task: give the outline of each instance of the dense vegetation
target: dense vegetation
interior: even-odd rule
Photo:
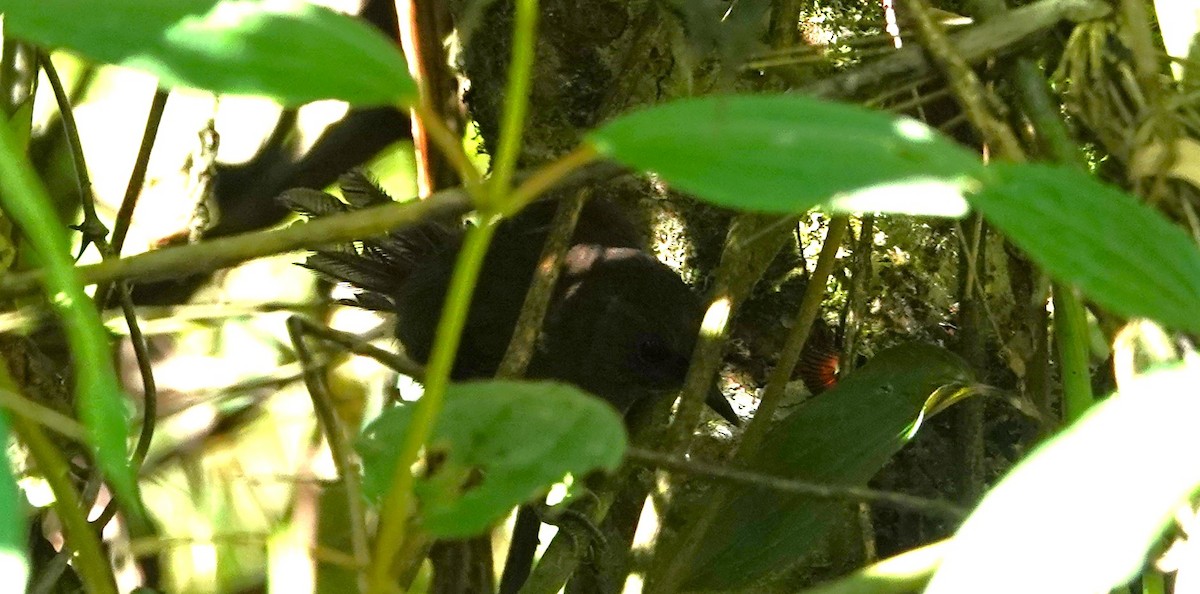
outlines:
[[[0,414],[0,583],[6,591],[259,591],[612,592],[641,587],[648,592],[1183,592],[1196,578],[1194,496],[1200,480],[1195,336],[1200,333],[1200,235],[1195,62],[1189,53],[1200,9],[1186,2],[1043,0],[1014,8],[993,0],[960,3],[636,0],[428,0],[363,2],[357,17],[298,0],[0,0],[4,40],[0,74],[0,197],[5,306]],[[490,242],[539,199],[556,206],[545,257],[569,260],[571,230],[587,200],[617,203],[651,240],[649,248],[704,297],[703,324],[679,375],[679,398],[622,400],[621,395],[521,377],[573,378],[570,360],[543,374],[536,354],[556,344],[547,316],[559,269],[540,265],[494,379],[465,381],[454,355],[474,350],[471,312],[503,299],[483,275]],[[394,293],[357,297],[382,318],[347,307],[297,262],[372,289],[388,282],[357,273],[412,247],[413,230],[466,214],[444,303],[419,365],[394,354]],[[342,203],[325,195],[339,175],[362,166],[398,201],[342,177]],[[703,410],[718,384],[743,418],[736,428]],[[658,343],[645,352],[653,372],[668,361]],[[558,529],[538,551],[537,519]]]

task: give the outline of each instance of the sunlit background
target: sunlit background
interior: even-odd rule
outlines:
[[[344,565],[350,557],[345,552],[313,550],[325,481],[334,476],[284,323],[288,316],[299,312],[344,330],[362,332],[385,322],[373,314],[321,302],[313,273],[296,265],[304,256],[298,252],[255,261],[220,273],[185,306],[140,308],[141,328],[150,338],[161,415],[142,479],[145,501],[159,523],[161,539],[131,543],[134,555],[164,554],[168,592],[232,592],[261,585],[263,568],[270,572],[270,592],[302,593],[314,589],[313,556]],[[282,109],[271,101],[249,98],[217,98],[203,92],[172,91],[152,152],[146,181],[122,255],[141,252],[188,233],[202,196],[200,182],[215,140],[217,163],[240,164],[254,157],[277,124]],[[154,78],[122,68],[89,66],[61,52],[52,58],[74,101],[74,111],[101,218],[111,225],[128,183],[155,88]],[[360,421],[364,405],[377,407],[389,374],[371,360],[334,354],[338,363],[330,371],[331,389],[345,419]],[[397,199],[415,195],[412,144],[400,141],[367,165],[369,173]],[[294,149],[302,153],[348,106],[328,100],[299,108]],[[60,134],[58,111],[43,74],[34,114],[34,136]],[[77,197],[71,160],[64,150],[55,156],[47,179],[55,196]],[[120,367],[128,392],[139,402],[144,392],[127,338],[119,347]],[[22,481],[32,504],[48,506],[50,494],[38,480]],[[138,577],[127,563],[119,578],[122,591],[136,587]],[[118,311],[105,316],[112,330],[124,336],[128,331]],[[91,248],[80,259],[84,263],[100,260]],[[92,516],[108,501],[102,492]],[[382,331],[381,347],[395,347]]]

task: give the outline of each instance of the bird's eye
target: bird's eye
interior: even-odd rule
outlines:
[[[636,349],[636,355],[638,362],[650,365],[656,365],[664,363],[668,361],[673,357],[673,353],[660,338],[651,336],[642,338],[638,341]]]

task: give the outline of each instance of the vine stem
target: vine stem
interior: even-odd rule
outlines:
[[[432,352],[426,370],[425,392],[414,406],[413,420],[403,438],[392,480],[380,512],[379,529],[368,578],[368,593],[383,594],[391,591],[393,561],[403,545],[405,528],[413,503],[413,475],[411,469],[424,445],[431,435],[438,416],[441,412],[475,284],[496,226],[493,217],[485,217],[481,225],[468,230],[461,248],[437,330]]]
[[[468,231],[461,248],[437,330],[425,377],[425,392],[415,406],[412,423],[404,436],[390,486],[380,509],[379,530],[368,576],[368,593],[380,594],[390,591],[394,567],[407,565],[406,560],[396,563],[399,551],[415,551],[418,547],[405,547],[405,530],[414,502],[412,467],[432,433],[443,405],[475,286],[499,218],[520,198],[512,192],[511,182],[520,151],[533,63],[538,6],[537,0],[519,0],[516,4],[512,53],[508,77],[499,149],[494,159],[492,177],[485,191],[479,189],[479,174],[449,130],[444,127],[430,106],[418,105],[413,109],[426,125],[432,139],[454,164],[480,212],[481,224]],[[545,188],[535,186],[531,196]],[[419,532],[408,539],[423,537]]]

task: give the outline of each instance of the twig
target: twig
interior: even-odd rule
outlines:
[[[124,316],[129,329],[130,337],[143,387],[143,403],[142,426],[132,457],[133,465],[136,469],[141,466],[149,450],[153,437],[158,414],[157,390],[147,343],[138,323],[134,305],[128,284],[121,281],[117,286]]]
[[[417,380],[422,380],[425,371],[421,365],[407,358],[375,346],[356,335],[320,325],[300,316],[294,316],[289,319],[289,324],[299,324],[305,333],[339,345],[351,353],[371,358],[391,369]]]
[[[114,254],[119,255],[123,247],[139,197],[142,191],[148,167],[148,163],[169,95],[169,91],[159,87],[153,96],[139,149],[132,168],[124,196],[116,216],[111,242]]]
[[[391,204],[321,217],[308,221],[296,223],[286,228],[250,233],[166,249],[75,268],[84,284],[95,284],[122,279],[155,280],[177,278],[227,267],[250,260],[287,252],[381,235],[389,231],[415,224],[427,217],[462,214],[468,211],[471,203],[468,193],[460,187],[441,191],[424,200]],[[38,291],[44,274],[39,270],[0,277],[0,299]],[[555,180],[560,185],[569,185],[612,177],[622,171],[619,167],[609,164],[595,164],[586,169],[573,171],[571,175]]]
[[[1111,11],[1107,4],[1093,0],[1042,0],[1011,11],[1007,17],[970,28],[952,37],[955,51],[971,64],[994,58],[1032,36],[1047,30],[1063,20],[1079,22],[1099,18]],[[899,77],[918,77],[933,73],[934,67],[921,47],[909,46],[895,52],[890,56],[843,74],[800,89],[803,93],[826,97],[853,97],[863,90],[884,80],[894,80]]]
[[[553,291],[560,275],[562,263],[570,246],[577,222],[583,207],[591,192],[587,188],[577,191],[575,195],[559,204],[548,236],[540,256],[533,280],[526,294],[514,334],[507,348],[496,376],[503,378],[515,378],[523,375],[531,358],[534,345],[549,306]]]
[[[856,503],[865,502],[961,521],[967,514],[967,510],[950,502],[887,491],[849,486],[823,484],[768,475],[742,469],[688,460],[664,453],[637,448],[629,448],[626,453],[626,459],[645,466],[655,467],[740,486],[760,487],[786,493],[821,499],[826,499]]]
[[[304,372],[303,377],[312,400],[314,409],[324,431],[334,463],[346,487],[346,496],[352,546],[356,565],[365,569],[369,559],[369,546],[367,538],[365,514],[359,471],[354,461],[354,455],[345,431],[332,403],[323,368],[313,364],[313,357],[305,342],[306,331],[310,325],[303,317],[293,316],[287,320],[287,329]]]
[[[580,213],[591,192],[585,187],[571,197],[559,203],[533,279],[525,297],[515,330],[497,372],[497,377],[514,378],[523,376],[528,366],[566,256]],[[522,506],[518,513],[500,583],[500,593],[516,592],[528,577],[536,551],[541,520],[526,506]]]

